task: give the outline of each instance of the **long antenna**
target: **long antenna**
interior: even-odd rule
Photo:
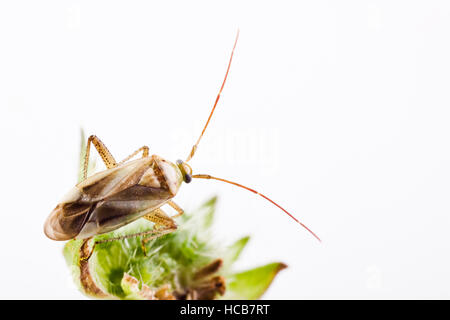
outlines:
[[[279,208],[283,211],[308,231],[318,240],[321,242],[321,239],[311,230],[286,210],[275,202],[266,196],[250,188],[235,182],[220,178],[214,177],[210,175],[202,174],[196,174],[198,175],[193,175],[192,178],[207,179],[211,179],[220,181],[228,183],[234,185],[252,192],[262,197],[270,202]]]
[[[239,29],[238,29],[236,37],[234,44],[229,61],[225,76],[222,84],[213,106],[212,110],[202,131],[197,141],[194,146],[193,146],[189,155],[186,160],[186,162],[190,161],[194,155],[197,149],[199,143],[209,123],[217,105],[219,100],[227,78],[230,68],[234,52],[239,36]]]

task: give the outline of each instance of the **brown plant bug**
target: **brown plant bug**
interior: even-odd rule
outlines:
[[[139,236],[143,236],[143,248],[145,242],[176,230],[177,226],[174,218],[183,214],[183,210],[171,199],[177,194],[182,182],[189,183],[194,179],[210,179],[224,182],[250,191],[269,201],[287,214],[320,241],[318,236],[281,206],[266,196],[250,188],[235,182],[205,174],[192,175],[192,170],[188,163],[194,156],[200,141],[206,130],[216,107],[228,76],[234,52],[239,36],[238,30],[231,54],[225,76],[208,118],[199,137],[185,161],[179,160],[175,164],[155,155],[149,155],[149,147],[143,146],[122,161],[117,162],[107,148],[94,134],[88,138],[84,163],[83,180],[74,187],[53,210],[45,222],[44,231],[47,237],[51,239],[61,241],[73,239],[89,239],[94,236],[115,230],[140,218],[147,219],[155,224],[153,229],[139,233],[98,241],[95,244]],[[87,177],[87,172],[91,143],[96,148],[107,169]],[[178,212],[174,217],[167,214],[160,208],[166,203]],[[128,161],[141,152],[143,158]],[[92,248],[91,253],[86,256],[87,260],[95,248]]]

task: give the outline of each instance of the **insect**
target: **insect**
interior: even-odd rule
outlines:
[[[228,75],[239,35],[238,31],[231,54],[223,81],[208,118],[198,139],[194,145],[185,161],[179,160],[173,163],[155,155],[149,155],[149,148],[145,145],[134,152],[124,160],[117,162],[110,152],[100,139],[93,135],[88,138],[84,163],[83,180],[74,187],[62,200],[51,213],[45,222],[44,231],[48,238],[61,241],[73,239],[88,239],[94,236],[115,230],[141,217],[154,223],[155,227],[150,230],[136,234],[132,234],[102,241],[111,241],[138,236],[143,236],[143,245],[147,241],[171,232],[178,228],[174,218],[183,214],[184,210],[171,199],[175,196],[183,182],[189,183],[194,179],[207,179],[221,181],[250,191],[269,201],[287,214],[320,241],[318,236],[286,210],[271,199],[255,190],[235,182],[205,174],[197,174],[193,175],[192,170],[188,163],[194,156],[218,103]],[[107,169],[87,177],[91,143],[96,148]],[[170,216],[160,208],[166,204],[170,206],[177,211],[176,215]],[[130,160],[141,152],[142,158]]]

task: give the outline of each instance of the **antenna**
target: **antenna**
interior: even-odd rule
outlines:
[[[225,76],[218,94],[217,96],[211,112],[203,129],[197,141],[194,146],[193,146],[189,155],[186,160],[186,162],[190,161],[193,157],[197,149],[199,143],[209,123],[217,105],[219,100],[227,78],[230,68],[234,52],[239,36],[239,28],[236,35],[236,38],[234,44],[229,61]]]
[[[193,175],[192,178],[205,179],[211,179],[220,181],[234,185],[252,192],[262,197],[270,202],[279,208],[283,211],[313,235],[321,243],[321,239],[311,230],[286,210],[278,204],[266,196],[250,188],[235,182],[220,178],[214,177],[210,175],[202,174],[196,174],[198,175]]]

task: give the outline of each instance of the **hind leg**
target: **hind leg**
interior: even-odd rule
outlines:
[[[137,237],[142,236],[141,245],[145,256],[146,254],[146,243],[151,240],[172,232],[177,229],[177,225],[174,220],[170,217],[162,210],[163,209],[158,208],[154,210],[143,216],[143,218],[155,224],[153,228],[149,230],[137,233],[111,238],[103,240],[95,241],[91,249],[81,256],[80,257],[80,261],[85,261],[89,259],[94,251],[96,245],[103,243],[121,240],[129,238]],[[87,244],[88,238],[85,243]]]
[[[140,148],[127,157],[123,160],[117,163],[113,156],[104,143],[95,135],[90,135],[86,145],[86,149],[83,170],[83,180],[85,180],[87,176],[88,165],[89,163],[90,151],[91,143],[93,144],[103,161],[108,170],[129,160],[140,152],[142,152],[142,157],[148,157],[149,153],[149,146],[144,146]]]
[[[118,163],[121,164],[129,160],[142,151],[142,156],[143,158],[148,157],[149,153],[149,147],[147,146],[143,146],[121,161]]]
[[[155,230],[154,229],[141,232],[122,236],[107,239],[103,240],[95,241],[90,250],[84,250],[80,257],[80,261],[87,261],[92,255],[94,251],[96,246],[99,244],[116,241],[122,240],[135,237],[143,237],[143,244],[150,240],[155,239],[159,237],[172,232],[176,230],[176,228],[170,227],[165,227],[167,228],[162,228]],[[85,239],[85,245],[91,239]],[[144,251],[145,254],[145,248]]]

